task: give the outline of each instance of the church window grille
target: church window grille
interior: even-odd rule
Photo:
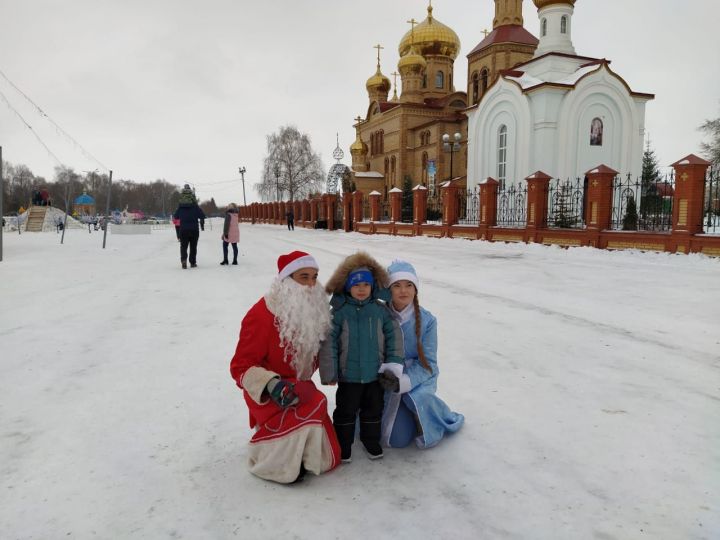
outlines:
[[[436,88],[444,88],[444,75],[443,71],[439,71],[436,73],[436,77],[435,84]]]
[[[545,18],[543,18],[541,22],[541,36],[543,37],[547,35],[547,19]]]
[[[506,179],[507,161],[507,125],[502,125],[499,130],[498,139],[498,172],[497,172],[500,189],[504,189]]]
[[[561,20],[560,29],[560,30],[562,34],[566,34],[567,32],[567,16],[562,16]]]
[[[484,95],[488,87],[488,71],[487,69],[483,69],[481,73],[482,90],[482,94],[480,95]]]
[[[472,76],[472,101],[475,105],[479,100],[479,77],[476,71]]]

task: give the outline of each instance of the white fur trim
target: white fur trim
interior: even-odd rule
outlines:
[[[319,266],[315,258],[310,255],[306,255],[298,258],[287,264],[278,274],[278,279],[281,280],[286,278],[299,269],[308,267],[312,268],[319,269]]]
[[[403,367],[401,364],[395,363],[384,363],[379,367],[378,373],[383,373],[388,371],[395,375],[399,380],[402,375]]]
[[[416,275],[410,272],[397,272],[389,274],[389,285],[392,285],[395,281],[406,280],[411,282],[415,285],[416,289],[419,289],[418,279]]]
[[[403,374],[399,379],[399,388],[398,393],[403,394],[409,392],[411,389],[411,382],[410,378],[407,374]]]
[[[267,384],[272,378],[279,377],[279,375],[262,367],[257,366],[253,366],[246,371],[241,381],[241,385],[255,402],[262,405],[264,403],[261,398]]]

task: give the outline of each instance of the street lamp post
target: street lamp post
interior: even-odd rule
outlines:
[[[239,172],[241,175],[243,190],[243,205],[246,206],[248,205],[246,203],[245,192],[244,175],[246,171],[246,167],[242,166],[240,167],[239,168]]]
[[[450,174],[448,180],[451,180],[453,177],[453,155],[461,149],[460,143],[462,136],[460,133],[456,132],[453,136],[454,140],[451,144],[450,137],[447,133],[442,136],[443,144],[443,151],[450,153]]]
[[[280,167],[276,162],[273,168],[276,181],[276,199],[279,203],[280,198],[279,191],[279,183]]]

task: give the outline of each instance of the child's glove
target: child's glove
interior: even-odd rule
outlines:
[[[266,387],[270,397],[276,404],[282,408],[285,408],[299,404],[299,399],[294,390],[294,384],[280,378],[274,377],[267,383]]]
[[[399,380],[396,375],[389,371],[385,371],[378,375],[378,381],[380,385],[383,389],[387,391],[398,392],[399,388]]]

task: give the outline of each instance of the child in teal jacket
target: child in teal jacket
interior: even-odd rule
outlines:
[[[402,374],[404,354],[402,333],[386,302],[389,297],[387,290],[388,276],[384,268],[367,253],[359,252],[345,259],[327,283],[326,291],[333,294],[331,304],[333,317],[331,330],[319,353],[319,370],[322,384],[338,384],[333,422],[340,443],[342,460],[346,463],[351,462],[351,449],[354,438],[357,416],[360,420],[360,439],[371,459],[382,458],[383,452],[380,443],[380,429],[384,398],[384,390],[378,381],[378,372],[385,363],[383,370],[389,370],[399,378]]]

